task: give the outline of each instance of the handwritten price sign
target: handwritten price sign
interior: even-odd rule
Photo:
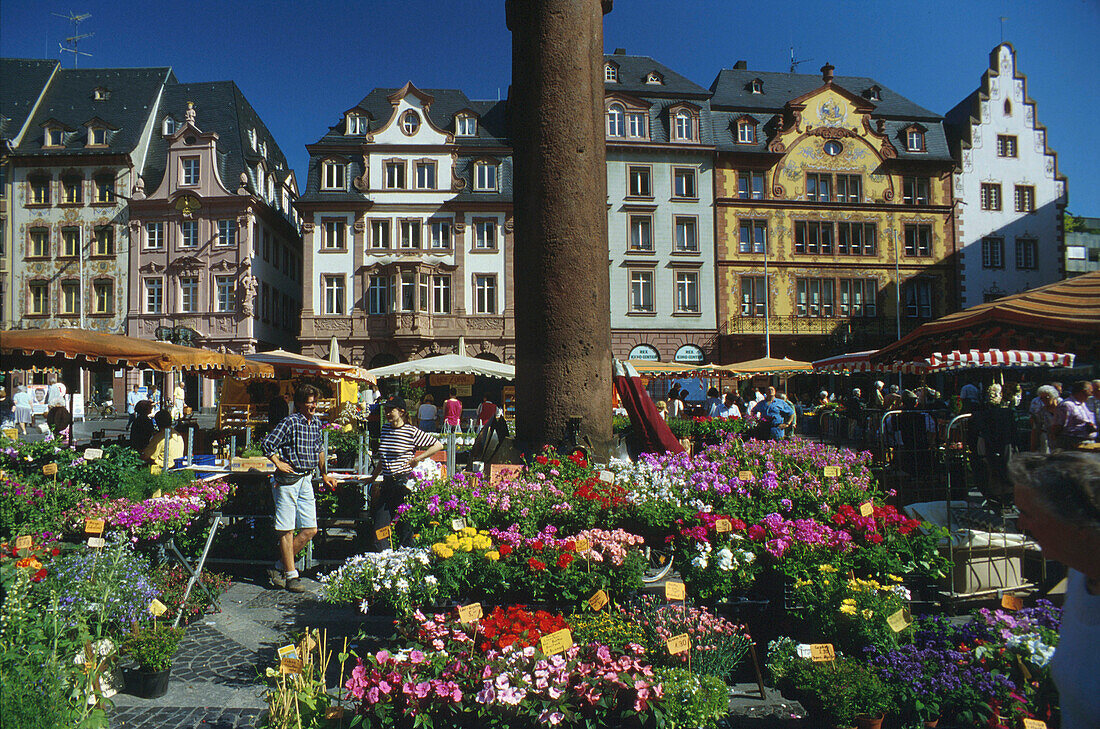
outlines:
[[[543,653],[550,655],[564,652],[573,645],[571,633],[570,629],[562,629],[553,633],[543,636],[540,641],[540,647]]]
[[[16,551],[32,548],[32,537],[28,535],[16,537],[14,544]]]
[[[167,610],[167,606],[157,599],[154,598],[150,603],[148,607],[149,611],[153,616],[158,617],[162,616]]]
[[[895,633],[900,632],[909,626],[910,622],[906,614],[906,610],[902,608],[889,616],[887,620],[888,625]]]
[[[1023,718],[1023,729],[1047,729],[1047,726],[1044,721],[1030,718]]]
[[[691,648],[691,644],[689,634],[685,633],[670,638],[667,642],[667,647],[669,654],[674,655],[687,651]]]
[[[601,470],[598,477],[600,481],[611,483],[614,482],[614,473],[610,471],[606,470]]]
[[[468,624],[480,620],[483,616],[483,611],[482,606],[478,601],[465,606],[460,606],[458,610],[460,622]]]
[[[103,457],[103,450],[96,448],[87,448],[82,455],[85,460],[96,460]]]
[[[602,589],[598,591],[588,599],[588,603],[593,611],[599,611],[609,603],[608,595]]]
[[[873,515],[874,506],[872,502],[868,501],[860,505],[860,512],[861,516],[865,517],[869,517]]]
[[[811,660],[815,662],[827,662],[835,660],[835,653],[833,644],[829,643],[824,643],[820,644],[810,644]]]
[[[686,599],[686,589],[684,583],[675,581],[669,581],[665,583],[665,596],[667,600],[678,600],[682,601]]]
[[[387,526],[380,529],[376,530],[376,540],[383,541],[389,539],[392,535],[392,526]]]
[[[1016,611],[1022,609],[1024,605],[1022,598],[1013,594],[1004,594],[1002,597],[1001,604],[1006,610]]]
[[[580,553],[589,551],[591,549],[591,545],[589,540],[585,538],[580,538],[575,541],[575,552]]]
[[[756,479],[752,471],[743,470],[738,472],[738,479],[742,481],[752,481]]]
[[[729,519],[722,518],[717,520],[715,523],[715,528],[717,534],[732,532],[732,525]]]
[[[100,537],[89,537],[87,541],[87,545],[91,548],[96,549],[102,548],[105,546],[105,542],[104,538]]]
[[[42,473],[47,476],[52,476],[58,474],[58,467],[56,463],[52,463],[42,466]]]
[[[452,520],[451,524],[453,530],[457,532],[461,531],[465,529],[467,525],[465,518],[457,518]]]
[[[824,477],[829,478],[835,478],[839,477],[840,473],[840,469],[836,466],[826,466],[823,470]]]
[[[101,519],[85,519],[85,533],[88,534],[98,535],[103,533],[105,526],[105,520]]]

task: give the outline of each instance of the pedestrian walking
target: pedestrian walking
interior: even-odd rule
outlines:
[[[455,432],[459,427],[462,409],[462,403],[457,397],[457,391],[454,387],[449,390],[449,398],[443,403],[444,415],[444,425],[446,432]]]
[[[127,395],[126,402],[128,418],[127,426],[127,430],[131,429],[136,416],[136,405],[143,399],[139,391],[139,387],[136,383],[132,385],[132,390]]]
[[[12,398],[12,402],[14,411],[14,419],[21,433],[25,436],[27,432],[27,425],[33,425],[34,421],[34,415],[32,407],[32,398],[26,386],[21,384],[17,386],[16,390]]]
[[[269,572],[272,586],[294,592],[305,592],[295,565],[296,556],[317,533],[316,503],[312,480],[314,472],[319,469],[325,485],[335,489],[336,481],[327,471],[320,421],[315,414],[318,396],[318,390],[310,385],[302,385],[294,393],[295,412],[282,420],[262,441],[262,451],[277,468],[272,483],[275,506],[275,532],[281,560]]]

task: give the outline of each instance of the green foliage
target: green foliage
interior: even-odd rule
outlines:
[[[586,608],[586,611],[575,613],[566,619],[572,630],[574,642],[579,645],[591,643],[598,643],[606,645],[613,651],[627,653],[627,645],[631,643],[646,645],[646,634],[640,625],[626,618],[620,613],[607,607],[599,612],[593,612]]]
[[[166,620],[174,620],[177,608],[181,601],[190,576],[183,568],[175,564],[165,564],[155,569],[152,575],[153,580],[160,593],[160,599],[169,609],[162,617]],[[192,589],[183,610],[181,621],[184,625],[205,614],[211,602],[206,592],[196,584]],[[231,582],[229,576],[204,569],[200,576],[201,583],[215,595],[223,594],[229,589]]]
[[[680,418],[667,418],[666,421],[672,433],[677,439],[681,439],[691,437],[692,433],[693,425],[691,420]]]
[[[729,712],[728,686],[719,678],[712,675],[693,673],[681,668],[657,668],[655,673],[662,683],[663,695],[662,708],[666,727],[673,729],[717,726],[717,722]]]
[[[793,692],[810,711],[816,721],[815,726],[824,725],[839,727],[852,726],[855,715],[864,714],[875,716],[892,710],[896,704],[891,688],[864,663],[838,653],[835,661],[819,662],[797,656],[797,643],[790,638],[782,637],[769,643],[766,667],[776,687],[786,692]]]
[[[143,671],[156,672],[170,668],[186,629],[182,627],[175,628],[167,625],[161,625],[154,621],[152,625],[137,625],[126,637],[122,645],[122,653],[134,660]]]

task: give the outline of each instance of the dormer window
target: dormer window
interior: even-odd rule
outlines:
[[[658,73],[656,71],[652,71],[647,75],[646,80],[646,84],[657,85],[663,85],[664,81],[662,76]]]
[[[475,163],[474,188],[475,191],[496,191],[498,188],[498,167],[496,163],[485,161]]]
[[[630,111],[627,115],[628,136],[635,138],[646,138],[646,120],[647,116],[644,112],[636,111]]]
[[[163,136],[169,136],[175,133],[179,126],[177,121],[172,116],[166,116],[163,122]]]
[[[922,152],[926,151],[925,144],[925,130],[920,125],[913,125],[906,129],[905,134],[906,150],[910,152]]]
[[[93,90],[93,96],[94,100],[99,101],[107,100],[110,95],[109,89],[103,87],[99,87]]]
[[[255,128],[250,128],[248,131],[248,136],[251,148],[256,151],[257,145],[257,137]]]
[[[348,114],[346,130],[347,135],[366,135],[368,128],[368,119],[364,116],[356,114]]]
[[[625,112],[623,107],[618,104],[613,104],[608,108],[607,119],[607,136],[612,137],[620,137],[624,136],[625,126]]]
[[[756,124],[750,118],[742,118],[737,121],[736,126],[738,144],[753,144],[756,140]]]
[[[761,79],[758,78],[751,81],[749,86],[751,94],[764,94],[763,83]]]
[[[401,129],[404,134],[408,136],[412,136],[418,131],[420,124],[420,118],[415,111],[409,110],[401,117]]]
[[[674,140],[681,141],[693,141],[695,138],[695,128],[693,115],[687,109],[681,109],[676,111],[674,115],[673,134]]]
[[[477,132],[477,118],[468,114],[464,114],[456,117],[456,134],[460,136],[476,136]]]
[[[89,127],[87,146],[93,146],[98,147],[103,146],[107,146],[107,130],[102,127]]]
[[[605,83],[618,83],[618,70],[616,66],[612,64],[605,64]]]
[[[323,165],[322,188],[328,190],[346,190],[347,172],[347,167],[346,163],[330,160],[326,160]]]
[[[46,129],[45,142],[44,147],[64,147],[64,131],[58,127],[50,127]]]
[[[867,99],[871,101],[881,101],[881,89],[878,85],[874,85],[868,89],[865,94]]]
[[[258,150],[261,156],[267,158],[267,148],[266,141],[260,141],[258,144]]]

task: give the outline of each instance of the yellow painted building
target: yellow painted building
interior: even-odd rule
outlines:
[[[733,69],[723,70],[712,86],[712,113],[719,146],[715,171],[715,227],[719,330],[718,353],[724,363],[763,355],[767,328],[772,355],[806,359],[883,346],[920,323],[955,309],[952,162],[940,117],[866,78],[833,76],[831,65],[823,67],[821,76],[750,72],[741,62]]]

